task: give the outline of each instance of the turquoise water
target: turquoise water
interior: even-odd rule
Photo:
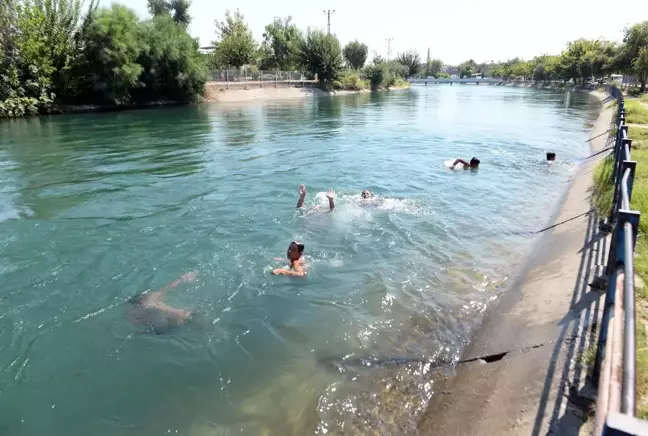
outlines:
[[[479,322],[484,309],[505,289],[506,281],[533,246],[532,231],[543,228],[579,162],[589,154],[585,135],[600,106],[588,95],[501,87],[437,86],[395,92],[246,105],[219,105],[16,120],[0,124],[0,435],[216,435],[413,434],[417,418],[435,391],[434,367],[450,368]],[[196,311],[191,323],[165,335],[146,335],[124,317],[128,299],[144,290],[160,288],[191,270],[198,278],[171,291],[165,300],[171,306]],[[292,239],[305,242],[308,276],[303,279],[271,276]],[[479,171],[452,172],[443,161],[474,156],[483,161]],[[332,214],[314,206],[326,204],[322,191],[334,188],[338,206]],[[304,212],[295,211],[299,183],[309,187]],[[358,193],[368,187],[379,197],[374,204],[361,204]],[[543,162],[545,150],[556,151],[559,160],[552,167]]]

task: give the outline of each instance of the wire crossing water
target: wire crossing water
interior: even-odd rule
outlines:
[[[2,435],[56,435],[261,434],[413,434],[418,414],[434,391],[434,368],[452,365],[509,275],[532,245],[531,232],[546,226],[550,213],[581,159],[587,157],[586,130],[600,107],[588,95],[496,87],[457,86],[417,88],[406,91],[239,106],[210,105],[159,110],[22,119],[0,123],[0,429]],[[127,300],[145,290],[160,288],[190,270],[198,273],[196,281],[181,284],[164,299],[168,305],[195,311],[193,322],[164,335],[143,335],[127,318]],[[304,280],[270,275],[292,239],[305,242],[308,275]],[[443,161],[476,156],[482,161],[479,171],[449,171]],[[299,183],[309,188],[305,211],[295,211]],[[329,188],[336,189],[337,210],[328,214],[323,194]],[[360,191],[371,189],[379,199],[369,206],[360,201]],[[544,152],[557,152],[557,163],[547,167]]]

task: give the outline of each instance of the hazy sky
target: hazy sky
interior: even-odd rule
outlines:
[[[304,30],[310,27],[326,28],[326,16],[322,9],[334,9],[335,13],[331,16],[331,31],[337,35],[343,45],[356,38],[369,46],[371,59],[374,50],[383,56],[387,53],[386,38],[393,38],[392,49],[394,54],[412,48],[420,52],[422,60],[426,59],[428,47],[433,58],[439,58],[448,64],[457,64],[471,58],[478,62],[504,60],[517,56],[527,59],[543,53],[559,53],[568,41],[580,38],[603,38],[620,41],[622,37],[622,29],[628,25],[648,19],[648,7],[645,0],[626,0],[622,3],[599,0],[547,0],[539,2],[512,0],[447,0],[438,2],[428,1],[370,1],[330,0],[316,3],[302,0],[271,1],[267,0],[240,0],[228,3],[211,0],[193,0],[190,12],[193,19],[189,29],[192,36],[199,37],[202,45],[206,45],[215,39],[214,19],[222,19],[226,8],[241,10],[257,41],[261,42],[264,27],[276,16],[292,16],[297,25]],[[119,2],[133,8],[142,18],[147,16],[146,0],[123,0]]]

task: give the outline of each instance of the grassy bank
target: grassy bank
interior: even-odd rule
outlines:
[[[638,100],[626,100],[627,120],[628,124],[645,124],[646,128],[629,126],[629,135],[632,140],[632,159],[637,161],[637,165],[633,189],[631,205],[632,209],[640,211],[643,215],[640,224],[634,263],[636,275],[642,280],[636,280],[637,358],[637,395],[638,399],[637,410],[638,416],[644,419],[648,419],[648,347],[646,331],[648,327],[648,290],[645,285],[648,281],[648,109],[642,106]],[[610,211],[614,189],[611,180],[611,173],[613,169],[613,156],[609,156],[599,164],[595,171],[595,204],[603,216],[607,215]]]

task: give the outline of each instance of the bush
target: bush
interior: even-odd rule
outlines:
[[[363,69],[363,73],[370,83],[371,89],[375,90],[381,88],[389,87],[394,79],[393,75],[390,71],[386,63],[380,63],[378,64],[369,65]]]
[[[370,85],[369,85],[368,81],[361,78],[358,72],[353,70],[347,70],[341,74],[339,80],[333,82],[333,89],[339,89],[355,91],[359,91],[364,89],[368,89]]]

